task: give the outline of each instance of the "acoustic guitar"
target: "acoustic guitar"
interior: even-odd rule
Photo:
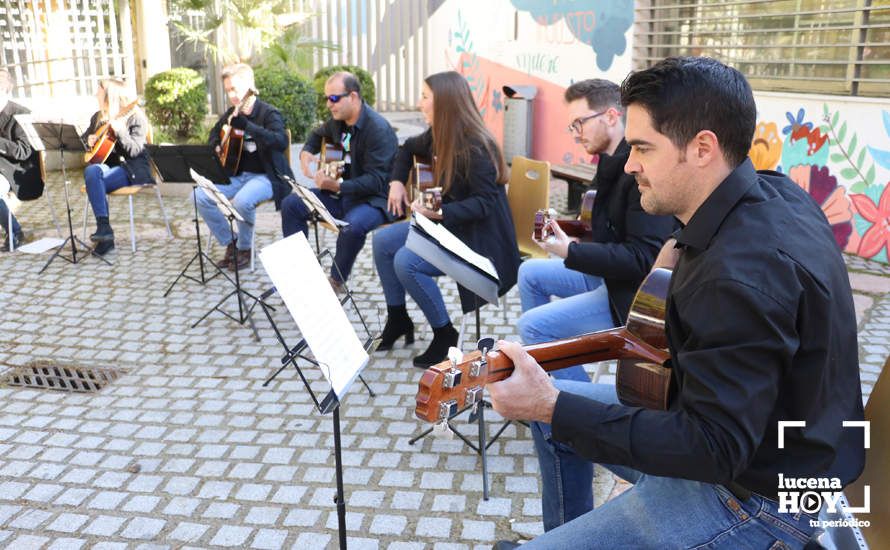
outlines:
[[[671,370],[666,364],[669,358],[667,339],[664,330],[665,304],[671,271],[659,268],[651,272],[643,282],[635,297],[625,326],[546,343],[528,345],[523,348],[548,372],[584,363],[618,359],[616,386],[619,399],[625,405],[660,410],[667,410],[672,395]],[[440,422],[446,420],[465,407],[481,401],[485,384],[502,380],[510,376],[514,367],[508,356],[496,351],[488,352],[483,358],[479,350],[463,356],[460,362],[445,361],[426,370],[419,383],[415,413],[419,419],[431,422]]]
[[[407,191],[409,204],[413,202],[417,198],[423,199],[424,195],[424,191],[438,187],[436,184],[433,165],[429,159],[424,158],[414,155],[412,168],[410,174]]]
[[[111,125],[111,120],[99,126],[93,134],[96,138],[93,145],[90,150],[84,153],[84,162],[87,164],[100,164],[105,162],[111,154],[116,144],[116,137]],[[133,102],[121,109],[119,113],[112,120],[116,121],[127,116],[137,104],[139,100],[134,100]]]
[[[583,196],[580,212],[577,219],[560,219],[556,220],[560,228],[570,237],[580,238],[583,241],[589,241],[591,237],[592,219],[592,212],[596,194],[596,190],[587,190]],[[540,210],[535,214],[534,229],[534,237],[538,240],[542,240],[550,236],[551,232],[547,229],[547,223],[554,218],[555,211],[545,210]]]
[[[231,121],[240,114],[250,98],[256,94],[255,90],[249,89],[244,96],[235,107],[220,131],[220,143],[218,151],[220,162],[231,174],[237,174],[244,141],[244,131],[231,127]]]
[[[346,167],[346,159],[345,161],[346,152],[341,144],[329,142],[323,137],[322,142],[318,169],[323,172],[326,176],[337,181],[338,183],[342,183]]]

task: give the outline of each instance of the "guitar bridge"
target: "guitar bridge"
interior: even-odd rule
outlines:
[[[453,368],[444,374],[443,383],[443,389],[450,389],[460,385],[462,377],[462,370],[455,368]]]
[[[465,405],[469,406],[477,403],[482,401],[483,391],[483,386],[476,386],[467,390],[466,395]]]
[[[446,420],[450,418],[456,414],[458,410],[458,405],[456,400],[443,401],[445,402],[440,403],[439,410],[439,418],[442,420]]]

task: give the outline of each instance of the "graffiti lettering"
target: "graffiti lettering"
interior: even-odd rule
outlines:
[[[554,56],[541,53],[524,53],[516,55],[516,61],[517,67],[525,71],[530,75],[533,73],[558,74],[558,68],[559,56]]]
[[[590,11],[579,11],[566,14],[566,22],[575,35],[582,36],[592,32],[596,26],[596,17],[594,12]]]

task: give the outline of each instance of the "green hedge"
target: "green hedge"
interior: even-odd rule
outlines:
[[[307,79],[278,67],[272,67],[259,67],[254,70],[255,82],[258,89],[260,98],[277,108],[283,115],[287,127],[291,130],[293,142],[302,142],[316,123],[315,110],[316,94],[311,84]]]
[[[349,65],[338,65],[322,69],[315,73],[313,80],[313,85],[317,94],[317,112],[318,120],[325,121],[329,116],[329,112],[326,105],[326,100],[324,94],[324,85],[328,78],[334,73],[344,71],[354,74],[360,82],[362,95],[366,103],[373,107],[376,100],[376,88],[372,77],[370,73],[361,67]]]
[[[145,105],[147,114],[151,122],[161,133],[171,135],[177,140],[184,140],[192,136],[202,128],[202,123],[208,111],[207,90],[203,76],[189,68],[182,67],[173,69],[153,75],[145,84]]]

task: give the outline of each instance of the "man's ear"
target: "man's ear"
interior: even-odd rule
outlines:
[[[692,162],[701,167],[707,166],[716,160],[723,159],[723,154],[721,146],[715,133],[709,130],[701,130],[690,142],[687,152],[687,159]]]

